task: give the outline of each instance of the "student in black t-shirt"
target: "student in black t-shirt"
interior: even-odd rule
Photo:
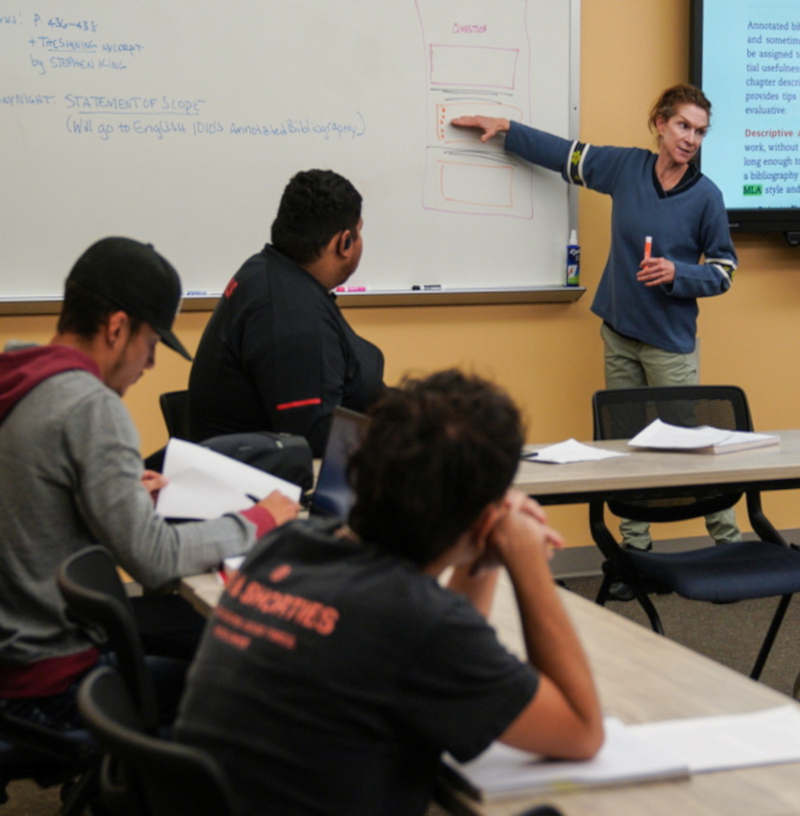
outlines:
[[[549,552],[563,543],[534,501],[510,489],[523,439],[518,411],[505,393],[483,380],[447,370],[386,393],[373,407],[365,439],[348,464],[356,499],[348,525],[333,520],[293,522],[263,539],[228,586],[206,632],[179,715],[176,738],[210,751],[228,772],[240,813],[411,816],[423,813],[430,800],[440,755],[445,751],[465,762],[497,740],[518,748],[559,758],[589,758],[603,741],[601,712],[587,661],[557,595],[548,565]],[[529,662],[521,661],[502,648],[486,619],[500,565],[511,575],[524,628]],[[455,568],[447,589],[437,579],[449,567]]]

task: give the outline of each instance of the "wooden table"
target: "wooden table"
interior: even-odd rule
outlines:
[[[585,443],[605,449],[625,452],[631,455],[601,460],[558,465],[522,461],[514,480],[514,486],[545,504],[585,503],[595,499],[656,497],[689,487],[696,488],[697,493],[721,484],[732,485],[741,490],[774,490],[800,487],[800,430],[771,432],[781,438],[781,445],[716,455],[638,450],[630,448],[624,440]],[[527,450],[536,450],[544,446],[532,445]]]
[[[788,697],[565,590],[559,592],[573,620],[590,659],[605,713],[630,723],[761,710],[793,702]],[[783,816],[800,813],[800,763],[692,776],[689,780],[589,790],[582,792],[516,799],[479,805],[465,800],[462,805],[470,812],[484,816],[514,816],[528,807],[545,802],[557,805],[566,816],[712,816]],[[501,639],[513,651],[524,656],[523,642],[512,591],[504,575],[491,617]],[[216,576],[210,574],[184,579],[180,590],[205,615],[216,604],[223,588]]]
[[[562,589],[561,596],[572,617],[591,662],[605,712],[629,723],[762,710],[792,702],[788,697]],[[659,496],[691,486],[699,492],[723,483],[745,491],[800,488],[800,431],[780,431],[781,446],[717,455],[632,451],[623,440],[588,443],[612,450],[630,452],[630,456],[558,466],[521,461],[514,485],[544,504],[583,503],[606,498],[637,498]],[[600,789],[476,805],[465,801],[466,809],[482,816],[515,816],[526,808],[546,801],[557,805],[566,816],[737,816],[800,816],[800,762],[766,767],[697,775],[688,780]],[[491,618],[502,641],[523,657],[524,650],[513,594],[504,575]],[[223,587],[215,575],[203,575],[183,580],[180,591],[204,615],[216,604]]]
[[[604,712],[630,723],[756,711],[792,703],[788,697],[580,597],[562,589],[561,594],[587,652],[598,687]],[[531,806],[547,802],[558,806],[566,816],[695,816],[781,816],[800,813],[800,762],[766,767],[696,775],[687,780],[588,790],[582,792],[517,799],[485,804],[476,811],[487,816],[512,816]],[[515,650],[522,646],[511,598],[503,591],[492,616],[502,640]]]
[[[199,614],[207,617],[217,604],[224,588],[221,578],[216,573],[204,573],[181,579],[178,585],[179,594],[192,605]]]

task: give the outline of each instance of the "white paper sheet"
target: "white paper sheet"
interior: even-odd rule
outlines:
[[[676,426],[656,419],[628,442],[630,446],[640,448],[649,448],[665,450],[699,450],[707,448],[727,448],[738,449],[778,443],[779,439],[773,435],[720,429],[709,426],[689,427]]]
[[[596,757],[586,762],[547,761],[496,742],[474,761],[460,765],[448,757],[448,761],[488,799],[499,799],[527,792],[563,792],[569,789],[630,783],[747,767],[800,761],[800,706],[788,705],[746,714],[716,716],[627,725],[612,717],[605,717],[606,741]]]
[[[168,518],[199,519],[215,518],[226,513],[244,510],[276,490],[297,502],[301,496],[301,487],[209,449],[183,440],[172,438],[167,445],[163,472],[169,483],[160,491],[156,507],[157,513]]]
[[[554,464],[564,464],[576,462],[598,460],[629,455],[622,452],[616,452],[583,444],[571,438],[565,441],[543,448],[535,452],[526,452],[522,457],[527,461]]]
[[[665,721],[631,726],[640,736],[669,750],[686,760],[693,773],[700,773],[744,767],[800,761],[800,708],[796,705],[788,705],[752,713]]]
[[[546,760],[496,742],[475,760],[463,765],[452,764],[490,800],[513,796],[523,792],[564,791],[574,787],[590,787],[629,783],[647,780],[685,777],[689,775],[688,765],[681,757],[651,740],[640,736],[630,727],[615,718],[607,717],[605,721],[606,738],[603,747],[591,761],[558,761]]]

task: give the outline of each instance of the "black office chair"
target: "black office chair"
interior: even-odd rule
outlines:
[[[188,390],[179,390],[160,394],[159,402],[163,417],[170,437],[189,440],[188,401]]]
[[[159,396],[159,403],[168,433],[170,438],[176,438],[189,440],[188,397],[188,389],[163,393]],[[148,455],[144,460],[145,468],[154,471],[163,472],[164,460],[167,447],[163,447]]]
[[[96,744],[87,731],[57,732],[25,720],[0,711],[0,805],[8,802],[6,787],[10,782],[25,779],[32,779],[42,788],[61,785],[62,816],[81,816],[95,795],[97,788],[100,755]]]
[[[58,732],[0,710],[0,805],[7,802],[6,786],[12,781],[31,778],[42,787],[61,786],[62,816],[78,816],[83,813],[90,803],[97,789],[100,755],[96,744],[87,731]]]
[[[195,748],[156,738],[145,733],[139,713],[120,674],[108,666],[94,670],[83,682],[78,692],[78,706],[82,716],[97,741],[108,753],[104,762],[101,777],[100,803],[110,816],[173,816],[178,813],[189,813],[193,816],[228,816],[234,812],[227,780],[218,764],[207,754]]]
[[[114,559],[106,549],[100,546],[90,546],[70,556],[62,563],[57,573],[57,582],[71,616],[86,626],[103,629],[116,656],[120,671],[129,688],[147,731],[155,731],[158,725],[158,714],[156,696],[152,678],[145,662],[145,653],[135,621],[133,607],[120,578]]]
[[[610,584],[621,579],[628,585],[647,615],[654,631],[663,634],[663,626],[648,593],[675,593],[687,599],[722,603],[780,595],[780,600],[750,675],[758,680],[792,596],[800,587],[800,550],[788,544],[763,514],[759,491],[746,491],[747,511],[753,530],[760,540],[729,543],[684,552],[662,553],[622,548],[605,524],[605,501],[590,502],[590,522],[593,539],[606,558],[605,575],[596,600],[602,606],[610,597]],[[593,398],[594,436],[596,440],[631,438],[656,418],[675,425],[690,426],[709,425],[723,429],[752,431],[752,421],[744,392],[736,386],[677,386],[597,391]],[[609,510],[616,516],[644,522],[669,522],[701,517],[733,507],[744,494],[726,490],[724,485],[700,487],[688,485],[682,494],[666,498],[639,499],[634,495],[606,502]]]

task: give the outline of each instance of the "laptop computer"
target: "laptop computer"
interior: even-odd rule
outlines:
[[[347,481],[346,470],[350,454],[357,448],[360,443],[369,420],[366,415],[338,406],[334,409],[331,427],[316,484],[309,508],[310,515],[332,517],[347,519],[354,500],[354,495]]]

